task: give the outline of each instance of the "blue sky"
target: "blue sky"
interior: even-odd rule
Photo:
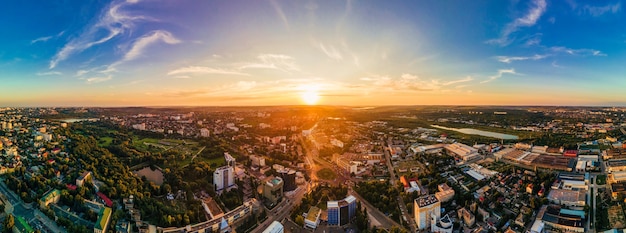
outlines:
[[[542,0],[520,1],[228,1],[170,1],[148,0],[116,1],[69,1],[10,1],[0,11],[3,35],[0,40],[0,105],[17,106],[124,106],[147,105],[259,105],[312,104],[305,96],[315,96],[315,104],[344,105],[434,104],[465,105],[625,105],[626,35],[624,8],[622,1],[550,1]]]

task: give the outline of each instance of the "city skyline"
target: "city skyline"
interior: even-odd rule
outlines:
[[[45,2],[36,4],[10,3],[1,10],[0,19],[13,23],[4,25],[5,37],[0,38],[0,106],[92,106],[303,105],[624,105],[625,94],[621,90],[626,82],[621,76],[626,69],[621,63],[626,57],[626,31],[617,27],[625,16],[621,1],[589,2],[532,0],[524,1],[468,2],[463,4],[445,1],[430,2],[414,1],[373,2],[347,1],[292,2],[288,1],[149,1],[130,0],[94,3],[73,0],[66,3]]]

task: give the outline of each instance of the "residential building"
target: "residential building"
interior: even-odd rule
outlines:
[[[433,214],[438,220],[441,215],[441,202],[437,199],[435,195],[428,195],[424,196],[418,198],[414,200],[414,215],[415,221],[418,227],[418,229],[422,230],[426,229],[430,227]]]
[[[431,215],[431,232],[436,233],[452,233],[453,229],[453,223],[448,216],[449,215],[446,215],[440,219],[438,219],[435,215]]]
[[[263,156],[251,155],[250,154],[251,164],[253,166],[262,167],[266,166],[266,162],[264,157]]]
[[[215,187],[215,191],[219,191],[230,187],[234,185],[234,167],[228,166],[218,167],[214,172],[213,177],[213,182]]]
[[[203,137],[210,137],[210,132],[207,128],[203,128],[201,129],[200,130],[200,136]]]
[[[282,178],[278,177],[275,177],[270,179],[266,182],[265,183],[263,187],[263,196],[273,205],[277,204],[279,200],[281,200],[283,196],[283,182]]]
[[[465,208],[462,208],[457,211],[457,212],[459,219],[462,219],[465,224],[465,225],[470,227],[474,225],[475,221],[475,216]]]
[[[78,187],[82,187],[84,183],[84,182],[91,181],[92,177],[92,172],[88,171],[84,171],[76,180],[76,184]]]

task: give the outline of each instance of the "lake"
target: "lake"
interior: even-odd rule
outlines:
[[[468,128],[461,128],[461,129],[445,127],[437,125],[431,125],[431,127],[448,130],[454,131],[466,134],[478,135],[483,136],[501,139],[514,140],[520,139],[518,138],[520,137],[514,135],[499,133],[480,130]]]
[[[151,181],[157,185],[161,185],[163,183],[164,177],[163,173],[158,169],[152,170],[149,166],[136,171],[132,172],[140,177],[145,176],[147,180]]]
[[[99,119],[95,118],[70,118],[68,119],[62,119],[60,120],[61,122],[72,123],[83,121],[96,121]]]

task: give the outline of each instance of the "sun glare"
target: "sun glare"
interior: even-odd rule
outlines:
[[[302,86],[298,89],[301,89],[302,91],[300,95],[302,102],[308,105],[314,105],[318,103],[320,99],[319,91],[317,86],[312,86],[306,85],[308,86]]]

